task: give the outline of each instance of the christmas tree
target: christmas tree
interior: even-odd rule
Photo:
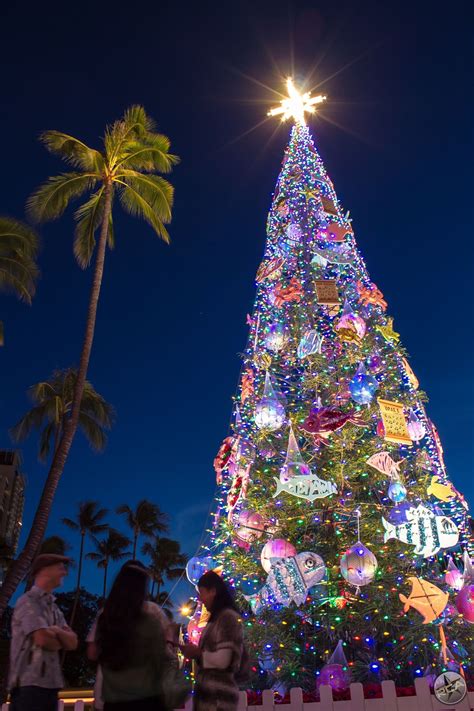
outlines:
[[[467,676],[473,673],[474,580],[470,558],[474,544],[466,502],[447,477],[439,436],[425,409],[426,398],[412,370],[380,289],[372,282],[356,244],[352,223],[343,210],[304,119],[324,97],[299,96],[289,79],[289,98],[271,113],[295,120],[268,216],[266,248],[256,277],[257,291],[239,385],[231,434],[224,441],[214,462],[219,487],[213,525],[207,545],[187,568],[193,583],[206,568],[219,566],[235,587],[244,616],[247,643],[253,664],[253,687],[287,689],[296,685],[312,691],[321,682],[343,689],[351,680],[367,682],[390,678],[400,685],[412,685],[414,677],[454,668]],[[195,641],[206,619],[199,609],[188,626]]]

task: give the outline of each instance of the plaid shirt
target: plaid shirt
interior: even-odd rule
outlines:
[[[19,598],[15,606],[12,621],[12,635],[10,653],[9,690],[21,686],[38,686],[43,688],[56,689],[63,688],[64,682],[60,662],[59,652],[42,649],[34,644],[33,635],[35,631],[55,625],[61,627],[66,626],[66,622],[63,614],[56,605],[54,595],[34,585],[29,591]]]

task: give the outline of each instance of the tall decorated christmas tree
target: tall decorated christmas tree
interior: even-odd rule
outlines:
[[[415,677],[454,668],[466,676],[473,675],[474,578],[470,558],[474,549],[466,501],[448,479],[438,434],[425,409],[425,396],[412,369],[381,290],[371,280],[355,240],[354,229],[337,198],[334,186],[316,149],[304,117],[325,97],[300,96],[288,79],[289,98],[271,113],[295,120],[268,216],[266,249],[256,277],[257,291],[235,404],[232,430],[215,458],[218,491],[212,529],[207,544],[187,568],[193,582],[205,568],[219,567],[236,588],[244,618],[248,646],[253,665],[253,688],[313,688],[321,682],[341,689],[351,681],[376,681],[390,677],[400,686],[410,685]],[[196,640],[206,618],[199,609],[189,624],[190,637]]]

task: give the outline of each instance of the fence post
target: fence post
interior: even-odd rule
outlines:
[[[432,711],[432,703],[430,687],[428,678],[423,677],[415,679],[416,703],[417,711]]]
[[[272,689],[268,689],[263,691],[262,696],[262,711],[274,711],[274,693]]]
[[[242,689],[239,693],[238,711],[247,711],[248,705],[248,701],[247,692],[243,690]]]
[[[84,701],[82,700],[77,700],[74,705],[74,711],[84,711],[84,706],[85,708]]]
[[[60,699],[59,698],[58,703],[57,710],[60,711],[64,711],[64,701]]]
[[[352,711],[365,711],[365,705],[364,692],[363,687],[361,683],[356,682],[350,684],[351,710]]]
[[[386,680],[381,683],[382,692],[383,706],[384,711],[398,711],[398,707],[395,684],[393,680]]]
[[[291,711],[303,711],[303,694],[302,689],[298,687],[299,688],[292,688],[290,691],[290,707]]]
[[[320,711],[333,711],[334,709],[333,697],[332,692],[332,688],[328,685],[322,685],[319,687],[320,699]]]

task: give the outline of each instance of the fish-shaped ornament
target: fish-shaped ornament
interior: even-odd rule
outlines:
[[[436,476],[432,476],[431,481],[427,489],[427,494],[434,496],[441,501],[446,502],[456,498],[456,494],[453,490],[453,487],[449,484],[445,484],[441,483],[440,477],[435,475]]]
[[[346,413],[335,407],[326,406],[319,408],[313,408],[301,427],[306,432],[312,435],[316,444],[321,443],[327,443],[327,440],[332,433],[338,430],[348,423],[361,427],[366,426],[362,415],[351,409]]]
[[[373,455],[366,460],[366,463],[381,473],[391,478],[399,478],[399,469],[403,460],[396,462],[393,460],[388,452],[383,451]]]
[[[446,607],[449,597],[449,593],[443,591],[433,584],[421,578],[410,576],[407,580],[412,584],[412,589],[408,597],[402,594],[398,594],[400,599],[404,604],[403,611],[406,613],[410,607],[416,610],[424,617],[423,624],[427,624],[437,619]]]
[[[344,244],[339,245],[335,245],[330,248],[324,248],[314,247],[315,256],[313,258],[312,263],[317,263],[317,256],[327,262],[343,265],[353,263],[354,257],[349,246]]]
[[[266,582],[259,592],[246,598],[257,615],[267,606],[277,603],[287,606],[293,601],[298,607],[305,602],[309,589],[322,581],[326,573],[326,567],[322,558],[314,552],[301,552],[294,556],[283,558],[272,558],[270,571]]]
[[[382,517],[382,522],[385,529],[384,542],[394,538],[402,542],[415,546],[414,554],[427,558],[432,556],[440,550],[450,548],[456,545],[459,539],[459,530],[453,521],[446,516],[436,514],[421,504],[416,507],[409,508],[405,514],[407,521],[398,525],[394,525]]]
[[[282,491],[298,498],[302,498],[311,502],[317,499],[324,498],[337,493],[337,487],[333,482],[322,480],[315,474],[293,476],[283,483],[279,478],[274,477],[277,487],[277,491],[273,494],[273,498],[277,497]]]
[[[284,257],[280,256],[277,256],[270,259],[263,261],[260,265],[257,272],[256,278],[257,284],[267,279],[273,279],[279,276],[285,261]]]
[[[389,317],[387,320],[387,324],[383,326],[377,325],[374,329],[380,332],[384,339],[388,342],[394,343],[398,343],[401,335],[393,330],[393,317]]]
[[[323,336],[316,330],[312,329],[304,332],[297,349],[297,355],[300,360],[314,354],[320,354],[323,341]]]

